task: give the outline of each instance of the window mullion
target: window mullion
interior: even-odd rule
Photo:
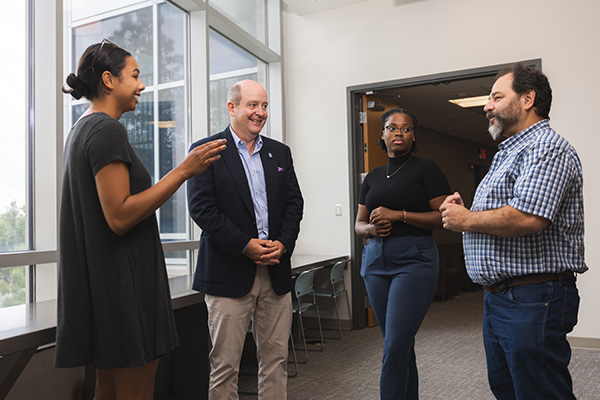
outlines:
[[[154,140],[154,169],[155,183],[161,179],[160,162],[160,148],[159,107],[159,93],[158,86],[159,86],[158,69],[158,7],[156,3],[152,6],[153,18],[153,62],[153,81],[154,85],[153,96],[153,108],[154,122],[153,126]],[[160,208],[155,211],[160,233],[161,222],[160,213]]]

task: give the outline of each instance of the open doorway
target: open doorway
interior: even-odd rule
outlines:
[[[489,95],[497,71],[510,64],[503,64],[475,69],[347,87],[349,136],[350,200],[353,220],[355,219],[362,180],[370,170],[387,162],[387,156],[377,144],[381,130],[380,116],[386,111],[393,108],[406,108],[414,112],[419,121],[415,135],[419,148],[418,157],[433,159],[448,176],[452,191],[459,191],[469,207],[477,185],[488,169],[497,146],[487,132],[488,123],[482,106],[464,108],[450,102],[454,99]],[[366,326],[366,294],[360,274],[361,251],[366,242],[355,234],[352,246],[352,325],[356,330]],[[447,231],[435,231],[434,236],[438,244],[460,247],[462,238],[460,234]],[[521,62],[541,69],[541,59]],[[469,279],[458,277],[458,285],[469,285]]]

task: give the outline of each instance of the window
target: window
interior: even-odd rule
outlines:
[[[140,77],[146,88],[139,100],[136,110],[123,115],[121,121],[127,129],[129,141],[151,175],[154,183],[179,164],[186,157],[188,146],[188,127],[185,54],[186,50],[186,14],[169,4],[162,2],[147,2],[139,8],[117,15],[73,25],[71,31],[72,49],[71,69],[75,71],[80,56],[89,45],[100,42],[105,37],[131,53],[140,67]],[[162,241],[187,240],[189,235],[185,188],[183,187],[156,212]],[[80,117],[90,104],[84,99],[77,101],[69,99],[72,105],[71,120],[65,125],[67,129]],[[180,253],[172,253],[178,255],[168,259],[169,273],[181,270],[180,265],[187,262],[184,253],[182,262]]]
[[[3,122],[3,132],[0,136],[0,179],[2,186],[0,193],[0,253],[28,250],[30,243],[28,236],[29,226],[30,204],[27,197],[30,181],[27,174],[29,167],[29,123],[28,119],[30,78],[28,63],[29,38],[27,13],[28,1],[19,1],[6,3],[0,16],[0,33],[2,37],[11,39],[4,41],[5,54],[11,54],[10,61],[0,64],[0,72],[5,78],[5,95],[0,97],[0,117]],[[0,307],[22,304],[26,302],[27,266],[0,267]]]
[[[74,71],[79,57],[88,45],[106,38],[129,50],[138,62],[146,88],[135,112],[124,114],[122,121],[128,129],[129,139],[155,181],[183,160],[191,142],[223,129],[230,121],[225,106],[228,87],[236,80],[248,78],[262,82],[269,94],[269,135],[281,139],[283,132],[280,33],[281,2],[277,0],[171,0],[167,3],[162,0],[23,0],[6,2],[0,17],[0,32],[6,39],[3,44],[11,60],[0,66],[7,95],[0,100],[0,112],[4,125],[0,145],[0,308],[56,298],[58,252],[57,248],[58,216],[62,169],[63,143],[72,125],[89,105],[57,92],[67,74]],[[185,283],[193,269],[199,231],[188,217],[185,191],[183,187],[157,213],[169,275]]]
[[[210,111],[211,133],[217,133],[221,131],[228,125],[230,121],[226,106],[228,89],[231,85],[239,80],[248,79],[256,80],[266,87],[266,64],[257,58],[213,30],[210,30],[209,34],[210,64]]]
[[[230,20],[242,28],[251,35],[263,43],[267,45],[266,10],[266,5],[265,0],[209,0],[210,5],[216,9]]]

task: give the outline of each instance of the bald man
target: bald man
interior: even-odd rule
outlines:
[[[246,80],[235,83],[229,90],[227,108],[230,115],[230,124],[224,131],[192,144],[192,149],[206,142],[217,139],[227,139],[227,147],[220,158],[201,176],[188,181],[188,203],[191,217],[202,230],[193,288],[204,293],[209,315],[208,325],[213,348],[209,354],[210,366],[209,400],[238,399],[237,386],[240,361],[247,329],[252,319],[253,333],[257,346],[259,399],[281,400],[287,398],[287,368],[288,342],[291,326],[291,271],[290,258],[298,235],[303,209],[303,199],[294,170],[290,148],[282,143],[261,135],[268,116],[268,99],[265,89],[257,82]]]

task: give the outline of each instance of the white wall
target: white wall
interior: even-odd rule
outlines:
[[[597,78],[600,56],[597,49],[600,27],[596,20],[600,12],[600,3],[591,0],[565,1],[552,0],[538,1],[425,0],[407,3],[397,0],[373,0],[333,10],[300,17],[289,12],[284,13],[285,86],[287,141],[292,147],[297,172],[306,201],[304,221],[296,252],[339,253],[349,254],[353,225],[348,216],[349,193],[346,92],[348,86],[461,70],[537,58],[542,59],[542,69],[549,77],[555,97],[551,113],[553,127],[576,147],[583,162],[585,178],[587,264],[592,269],[578,279],[582,300],[578,324],[572,336],[600,339],[600,321],[595,306],[600,303],[600,273],[596,267],[600,262],[600,225],[600,213],[593,200],[600,197],[600,181],[594,174],[600,167],[600,159],[597,155],[600,139],[595,118],[600,109],[600,82]],[[344,216],[335,217],[335,203],[342,203]]]

